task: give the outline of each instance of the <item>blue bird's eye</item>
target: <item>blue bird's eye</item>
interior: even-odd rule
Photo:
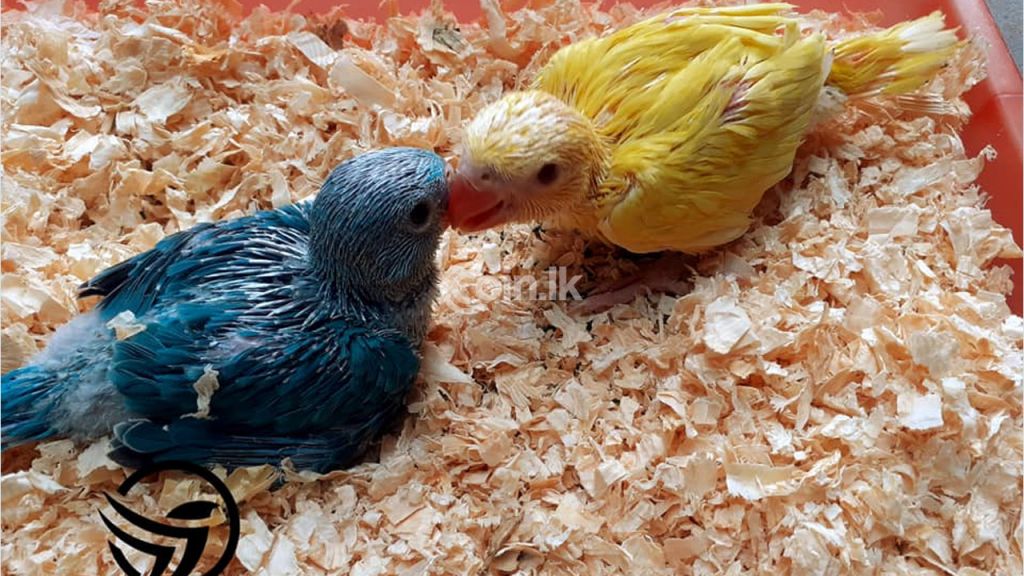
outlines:
[[[409,216],[409,220],[415,230],[419,230],[423,229],[429,223],[432,210],[429,201],[420,201],[411,209]]]

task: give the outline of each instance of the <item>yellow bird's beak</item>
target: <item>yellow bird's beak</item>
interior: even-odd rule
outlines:
[[[508,205],[504,192],[498,187],[467,175],[460,169],[452,177],[449,188],[448,218],[451,226],[462,232],[473,232],[487,229],[506,223],[509,216]]]

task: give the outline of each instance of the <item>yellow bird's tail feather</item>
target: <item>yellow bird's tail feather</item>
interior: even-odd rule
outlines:
[[[885,30],[840,41],[834,47],[834,55],[828,83],[854,98],[881,95],[906,95],[918,89],[932,79],[965,43],[958,40],[955,29],[945,29],[944,15],[937,11],[927,16],[897,25]],[[923,105],[912,98],[902,97],[910,104]]]

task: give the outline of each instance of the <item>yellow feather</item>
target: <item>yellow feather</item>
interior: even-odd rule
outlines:
[[[937,12],[913,21],[902,23],[881,32],[856,37],[840,42],[835,48],[835,60],[832,66],[829,82],[851,96],[867,96],[879,94],[901,94],[913,91],[925,84],[953,55],[964,44],[958,41],[954,30],[944,30],[944,18],[941,12]]]

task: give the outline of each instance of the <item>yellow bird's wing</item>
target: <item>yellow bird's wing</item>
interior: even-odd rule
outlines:
[[[735,37],[755,52],[771,53],[777,41],[771,37],[774,31],[791,20],[786,17],[793,7],[783,2],[718,8],[686,8],[653,17],[603,37],[580,41],[559,50],[535,78],[532,87],[552,94],[572,105],[585,116],[593,120],[603,135],[615,142],[628,138],[644,113],[657,103],[667,83],[697,57],[720,44],[724,38]]]
[[[752,51],[741,37],[730,36],[696,58],[667,83],[652,106],[634,126],[629,137],[614,148],[606,186],[610,201],[598,228],[609,241],[635,252],[675,250],[693,254],[736,239],[748,229],[750,214],[766,190],[788,175],[828,72],[829,61],[823,36],[815,34],[801,39],[794,25],[778,41],[774,54],[763,58],[760,50]]]

